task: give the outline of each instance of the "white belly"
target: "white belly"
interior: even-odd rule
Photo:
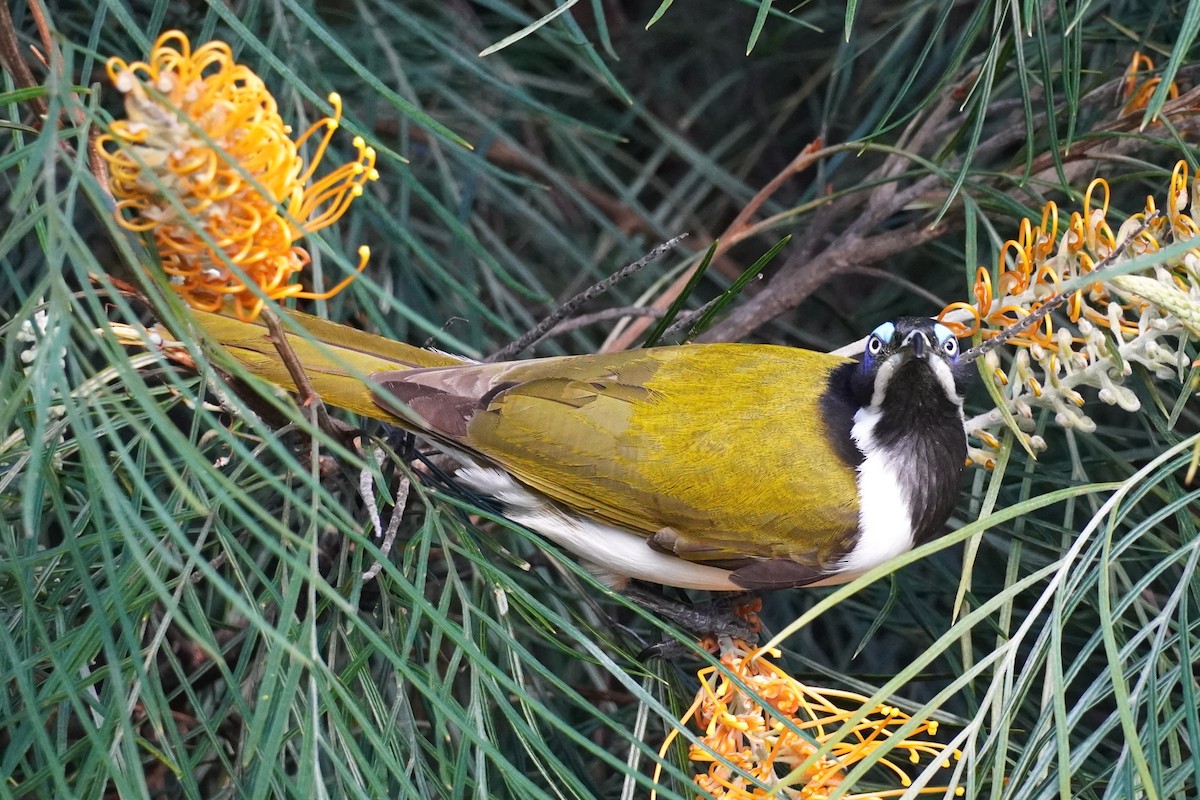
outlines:
[[[620,528],[571,514],[522,486],[502,470],[489,467],[466,467],[456,472],[458,480],[483,494],[493,497],[504,506],[504,516],[542,535],[584,560],[588,569],[607,585],[619,589],[631,578],[682,588],[721,591],[741,590],[730,579],[728,570],[687,561],[651,548],[643,537]]]

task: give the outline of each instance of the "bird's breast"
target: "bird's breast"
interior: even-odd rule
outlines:
[[[842,558],[841,569],[850,572],[864,572],[912,548],[914,539],[912,495],[907,486],[905,455],[897,449],[876,446],[876,429],[883,417],[879,411],[864,407],[855,416],[850,435],[864,457],[856,470],[859,501],[858,535],[853,548]]]

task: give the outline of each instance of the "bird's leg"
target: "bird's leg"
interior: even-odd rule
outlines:
[[[760,597],[754,592],[725,593],[705,603],[691,603],[670,599],[659,591],[631,584],[624,589],[623,594],[647,610],[687,631],[702,640],[728,638],[741,640],[752,646],[757,642],[760,625],[757,612],[761,605]],[[685,653],[681,643],[670,638],[648,647],[640,655],[642,661],[654,656],[669,658]]]

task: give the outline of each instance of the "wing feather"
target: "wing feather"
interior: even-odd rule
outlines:
[[[456,412],[466,409],[464,425],[439,426],[431,413],[429,431],[511,472],[517,479],[560,503],[600,520],[644,533],[658,547],[695,561],[729,562],[741,559],[785,559],[818,568],[843,549],[858,525],[856,476],[832,445],[819,407],[829,372],[846,361],[840,357],[766,345],[705,345],[662,348],[623,353],[404,371],[376,376],[381,385],[412,403],[415,385],[452,402]]]

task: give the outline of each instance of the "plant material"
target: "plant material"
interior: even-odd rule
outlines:
[[[1008,342],[1018,350],[1006,372],[995,350],[983,356],[1007,410],[1031,424],[1033,407],[1052,408],[1058,425],[1090,433],[1097,425],[1084,411],[1083,387],[1096,387],[1100,401],[1134,412],[1141,407],[1136,394],[1123,384],[1138,364],[1161,380],[1181,379],[1189,365],[1184,346],[1189,334],[1200,330],[1200,245],[1180,252],[1175,248],[1141,274],[1107,276],[1074,292],[1065,305],[1070,326],[1057,327],[1051,316]],[[1088,274],[1147,222],[1118,262],[1160,252],[1166,244],[1193,241],[1200,231],[1192,215],[1200,202],[1200,184],[1189,182],[1187,164],[1180,160],[1172,174],[1165,214],[1157,214],[1155,200],[1148,196],[1144,210],[1116,224],[1109,221],[1109,187],[1103,177],[1092,182],[1085,193],[1082,211],[1072,213],[1060,239],[1058,206],[1047,202],[1038,225],[1022,219],[1017,238],[1006,242],[1001,251],[1002,271],[996,281],[986,267],[978,268],[974,288],[975,304],[953,303],[940,316],[962,336],[990,338],[1059,293],[1065,283]],[[992,411],[968,423],[969,430],[985,444],[970,451],[971,460],[984,465],[992,461],[998,442],[985,428],[999,426],[1002,414]],[[1032,449],[1045,448],[1041,439],[1025,435]]]
[[[916,737],[937,735],[937,721],[922,721],[911,734],[897,741],[896,729],[910,722],[910,717],[894,706],[880,705],[845,732],[843,725],[860,711],[869,699],[854,693],[806,686],[769,659],[780,656],[777,650],[753,650],[744,642],[726,638],[721,644],[720,660],[725,672],[713,665],[699,670],[700,689],[681,723],[693,723],[701,732],[701,744],[689,746],[689,760],[707,769],[695,778],[698,787],[713,797],[731,800],[772,797],[820,800],[844,782],[847,770],[878,751],[906,754],[906,760],[917,765],[924,756],[942,760],[945,767],[961,755],[936,742]],[[892,774],[899,788],[843,794],[844,800],[878,800],[903,794],[912,784],[912,777],[885,754],[876,763]],[[943,794],[950,790],[947,786],[919,788],[918,794]],[[678,733],[676,728],[667,737],[659,754],[664,754]],[[822,749],[827,750],[799,773],[794,772]],[[753,691],[746,691],[729,673]]]
[[[1124,103],[1121,114],[1126,115],[1146,109],[1150,100],[1162,79],[1156,76],[1140,81],[1145,72],[1151,72],[1156,68],[1153,62],[1147,55],[1135,50],[1125,74],[1123,90]],[[1173,100],[1179,97],[1179,88],[1173,81],[1168,88],[1168,97]]]
[[[1053,408],[1057,425],[1091,432],[1096,423],[1082,411],[1085,401],[1078,388],[1092,385],[1102,401],[1136,412],[1140,400],[1123,383],[1138,362],[1163,381],[1182,376],[1187,363],[1183,348],[1188,333],[1200,331],[1197,271],[1200,249],[1190,249],[1151,267],[1148,274],[1107,277],[1073,293],[1067,304],[1067,316],[1073,328],[1055,328],[1051,317],[1008,340],[1018,350],[1007,373],[996,350],[983,356],[1006,408],[969,420],[967,429],[984,447],[969,447],[969,459],[990,468],[1000,443],[987,428],[998,428],[1006,415],[1014,416],[1030,451],[1045,449],[1044,440],[1030,434],[1033,406]],[[1179,161],[1171,176],[1167,215],[1157,215],[1154,199],[1148,196],[1144,211],[1121,222],[1116,236],[1108,219],[1110,188],[1102,177],[1092,182],[1085,193],[1082,212],[1073,212],[1060,242],[1058,205],[1051,201],[1044,206],[1039,226],[1023,218],[1016,239],[1006,241],[1000,252],[1001,274],[994,284],[989,269],[978,267],[974,289],[975,303],[952,303],[939,316],[962,336],[993,337],[1058,294],[1063,284],[1091,272],[1132,236],[1124,260],[1159,251],[1168,238],[1175,242],[1193,240],[1199,231],[1191,215],[1199,198],[1194,184],[1189,195],[1187,162]],[[1155,67],[1151,59],[1136,51],[1123,81],[1124,115],[1145,108],[1161,78],[1139,79]],[[1104,195],[1099,207],[1092,207],[1096,193]],[[1170,98],[1178,97],[1178,86],[1169,86]]]
[[[359,136],[352,139],[358,157],[321,178],[313,179],[342,117],[339,95],[329,95],[334,115],[317,121],[294,141],[263,81],[247,67],[235,62],[228,44],[213,40],[193,51],[186,34],[170,30],[158,38],[148,62],[128,63],[114,56],[107,64],[108,77],[125,96],[126,119],[115,121],[100,143],[109,167],[119,223],[129,230],[150,233],[175,290],[193,307],[218,312],[230,297],[238,317],[249,322],[260,314],[265,297],[323,299],[340,292],[355,277],[354,273],[326,292],[308,292],[293,278],[310,263],[309,254],[295,240],[328,226],[342,216],[367,181],[376,180],[375,153]],[[298,152],[312,138],[316,149],[307,165]],[[360,247],[358,272],[366,266],[370,250]]]

